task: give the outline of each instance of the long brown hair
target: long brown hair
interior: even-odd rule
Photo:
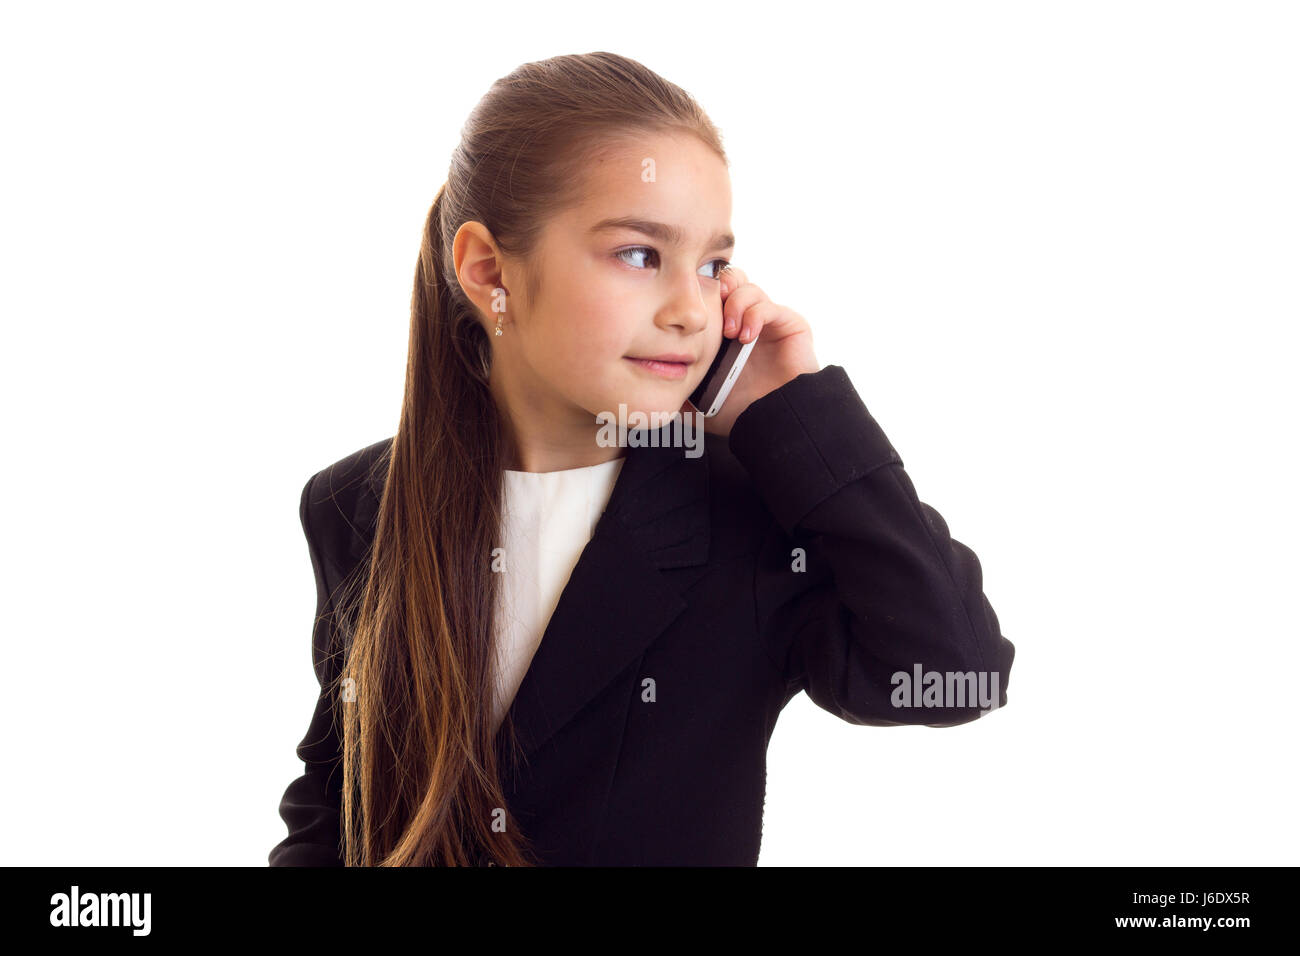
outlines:
[[[492,728],[493,624],[499,577],[489,569],[493,549],[499,545],[502,471],[513,452],[511,432],[488,387],[491,320],[469,301],[457,280],[451,249],[459,226],[468,221],[482,222],[504,254],[521,262],[525,283],[511,310],[527,310],[542,280],[529,265],[546,220],[581,197],[583,168],[605,149],[630,134],[686,132],[695,135],[726,161],[718,131],[690,95],[637,62],[606,51],[528,62],[494,83],[471,113],[426,220],[414,279],[404,397],[395,439],[380,464],[388,466],[368,561],[359,564],[338,617],[345,636],[345,660],[338,681],[352,680],[349,694],[333,693],[336,722],[344,729],[342,831],[346,865],[536,865],[542,862],[507,811],[497,739]],[[514,730],[508,714],[498,732],[514,744]]]

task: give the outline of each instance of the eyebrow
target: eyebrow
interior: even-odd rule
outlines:
[[[675,245],[683,245],[685,240],[684,232],[680,227],[655,221],[631,217],[614,217],[601,220],[589,230],[593,233],[614,229],[628,229],[639,232],[665,243]],[[708,249],[732,248],[736,245],[733,233],[721,233],[713,237],[708,245]]]

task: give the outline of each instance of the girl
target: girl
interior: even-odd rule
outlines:
[[[1014,652],[982,592],[979,560],[916,495],[899,457],[839,366],[817,363],[808,322],[729,266],[731,201],[727,162],[717,131],[689,95],[635,61],[603,52],[528,63],[496,82],[471,115],[426,222],[414,283],[405,392],[397,432],[311,476],[300,509],[319,592],[312,653],[322,692],[299,752],[307,771],[289,786],[279,809],[290,833],[270,854],[271,865],[493,865],[756,864],[761,833],[766,747],[780,710],[799,691],[851,724],[951,726],[1003,705]],[[707,421],[702,454],[672,443],[680,428],[636,428],[636,416],[683,414],[725,336],[757,343],[721,413]],[[622,446],[597,440],[622,406],[633,427]]]

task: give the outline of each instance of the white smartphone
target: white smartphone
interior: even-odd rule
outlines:
[[[689,397],[690,403],[706,417],[714,416],[719,412],[757,341],[757,337],[746,344],[741,344],[738,338],[728,338],[724,336],[722,343],[710,367],[700,384]]]

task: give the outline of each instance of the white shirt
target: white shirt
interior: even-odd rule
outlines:
[[[529,667],[562,592],[607,503],[625,459],[621,457],[598,465],[541,473],[504,470],[503,475],[503,553],[494,566],[503,568],[495,619],[496,681],[493,717],[493,729],[500,726]]]

